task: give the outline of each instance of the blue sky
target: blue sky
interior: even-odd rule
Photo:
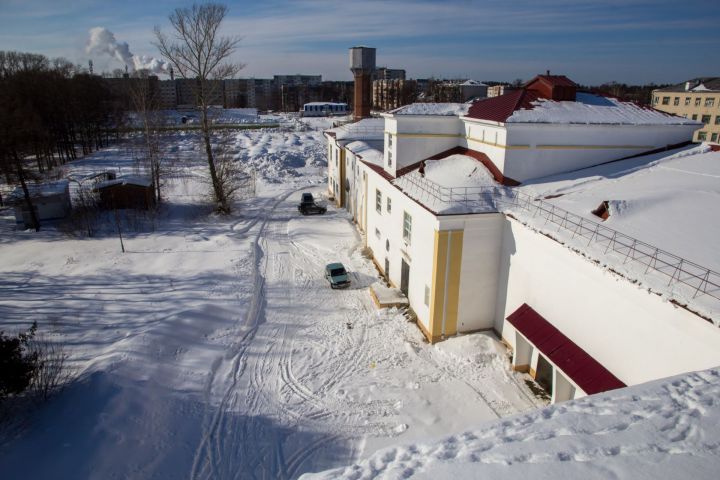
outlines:
[[[235,60],[247,64],[241,76],[269,77],[275,74],[322,74],[325,79],[350,79],[347,48],[359,44],[377,47],[377,64],[406,69],[410,77],[461,77],[488,80],[528,79],[545,70],[565,74],[581,84],[597,84],[609,81],[633,83],[676,83],[695,76],[720,76],[720,1],[612,0],[599,1],[465,0],[429,1],[419,0],[355,1],[335,0],[268,0],[260,1],[228,1],[229,11],[223,32],[243,38]],[[191,5],[192,1],[140,0],[109,1],[105,0],[0,0],[0,49],[38,52],[86,64],[89,57],[84,50],[90,27],[107,27],[136,54],[156,56],[152,29],[156,24],[167,30],[167,16],[175,7]],[[122,65],[109,58],[94,57],[96,70],[118,68]]]

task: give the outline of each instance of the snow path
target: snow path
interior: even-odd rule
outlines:
[[[330,205],[325,216],[302,217],[295,209],[302,190],[323,197],[322,161],[325,151],[321,132],[304,130],[299,132],[265,131],[238,133],[237,144],[272,146],[275,152],[242,157],[256,167],[260,180],[257,197],[242,201],[233,217],[208,215],[202,164],[194,163],[199,148],[191,136],[174,134],[172,142],[183,162],[176,179],[167,186],[166,202],[151,231],[126,232],[127,253],[121,254],[114,234],[76,240],[50,228],[37,233],[15,231],[7,211],[0,213],[0,327],[9,332],[36,320],[52,339],[64,343],[80,376],[64,392],[35,414],[27,430],[15,438],[1,439],[0,462],[7,467],[8,478],[165,478],[220,479],[289,478],[353,463],[390,444],[456,432],[470,424],[533,409],[541,404],[510,369],[505,350],[493,336],[480,334],[456,337],[433,347],[425,343],[421,333],[399,310],[375,310],[366,288],[379,278],[373,264],[360,253],[361,240],[347,213]],[[125,146],[119,145],[72,164],[75,173],[116,166],[132,169]],[[342,261],[352,274],[351,289],[332,291],[323,277],[324,265],[333,261]]]

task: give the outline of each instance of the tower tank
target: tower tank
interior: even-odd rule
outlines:
[[[354,112],[353,116],[356,121],[370,116],[371,103],[372,99],[372,75],[375,69],[376,48],[357,46],[349,49],[350,59],[350,68],[354,76]]]

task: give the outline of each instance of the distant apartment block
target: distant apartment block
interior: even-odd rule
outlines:
[[[720,77],[704,77],[693,79],[671,87],[657,89],[652,92],[652,106],[656,109],[702,122],[704,125],[693,134],[693,142],[700,142],[708,141],[716,143],[720,142]]]
[[[373,75],[373,80],[406,80],[406,71],[403,69],[393,69],[386,67],[378,67],[375,71]]]
[[[510,92],[517,89],[519,87],[514,87],[509,85],[503,84],[499,84],[497,85],[489,86],[487,90],[487,97],[490,98],[500,96]]]
[[[373,91],[373,110],[385,111],[395,109],[414,102],[417,96],[417,82],[413,80],[395,79],[383,79],[373,81],[372,89]]]

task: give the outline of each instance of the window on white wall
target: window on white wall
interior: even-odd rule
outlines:
[[[389,150],[388,153],[388,167],[392,167],[392,151]]]
[[[387,197],[386,202],[386,209],[387,213],[391,213],[391,209],[392,205],[391,198],[389,197]]]
[[[381,237],[381,234],[378,228],[375,229],[375,234],[378,239],[382,238]]]
[[[425,285],[424,302],[425,305],[429,307],[430,297],[430,287],[427,285]]]
[[[403,217],[403,238],[407,244],[411,244],[412,222],[412,217],[406,212],[404,212]]]
[[[382,195],[379,189],[376,189],[376,211],[379,213],[383,212],[382,211]]]

